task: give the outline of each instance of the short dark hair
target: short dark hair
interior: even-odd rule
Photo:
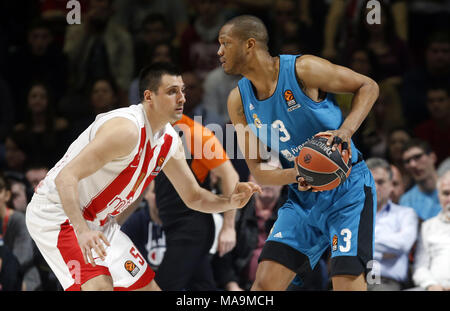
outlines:
[[[161,62],[157,62],[150,65],[142,69],[139,75],[139,91],[140,99],[143,100],[144,96],[143,94],[145,90],[149,90],[153,92],[156,92],[160,85],[161,80],[162,76],[166,74],[169,75],[180,76],[181,74],[180,70],[174,65],[170,63]]]
[[[434,151],[432,150],[430,145],[427,141],[419,139],[420,138],[413,138],[406,142],[402,149],[402,154],[408,150],[414,147],[416,147],[421,149],[427,154],[429,154]]]
[[[232,20],[227,21],[225,25],[233,25],[232,33],[242,40],[246,40],[250,38],[254,38],[258,42],[263,44],[267,48],[269,40],[268,32],[266,27],[262,20],[256,16],[250,15],[241,15],[230,19]]]

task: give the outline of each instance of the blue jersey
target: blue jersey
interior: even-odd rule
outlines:
[[[326,98],[319,102],[315,102],[304,93],[298,83],[295,68],[296,59],[301,55],[280,55],[280,67],[276,89],[270,97],[264,100],[257,100],[251,82],[246,78],[242,78],[238,84],[244,111],[248,125],[260,140],[274,152],[278,152],[280,161],[283,168],[294,168],[294,161],[300,151],[302,144],[319,132],[338,129],[343,121],[342,112],[335,102],[333,94],[327,93]],[[358,151],[352,141],[352,162],[356,162],[358,157]],[[296,184],[290,188],[296,190]]]

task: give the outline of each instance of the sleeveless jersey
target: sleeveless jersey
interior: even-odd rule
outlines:
[[[108,217],[117,215],[134,202],[148,185],[161,170],[178,147],[179,136],[170,124],[166,124],[164,128],[157,133],[153,134],[143,106],[139,104],[124,108],[120,108],[109,112],[98,115],[93,123],[71,144],[63,158],[50,170],[45,178],[36,189],[37,194],[45,195],[50,201],[61,204],[61,200],[55,186],[55,178],[64,167],[94,138],[97,131],[106,121],[118,117],[126,118],[134,122],[139,130],[139,136],[138,143],[130,154],[124,157],[113,160],[91,175],[79,181],[78,188],[80,207],[85,219],[101,226],[107,221]]]
[[[304,93],[297,82],[295,67],[295,60],[301,55],[280,55],[280,67],[276,89],[270,97],[264,100],[258,100],[255,94],[250,80],[244,77],[238,83],[245,116],[249,127],[260,140],[274,153],[278,153],[282,168],[294,168],[294,161],[304,143],[319,132],[338,129],[343,121],[342,112],[334,101],[333,94],[327,93],[326,98],[319,102],[315,102]],[[352,161],[357,162],[358,152],[352,141]],[[294,191],[297,187],[291,187]]]

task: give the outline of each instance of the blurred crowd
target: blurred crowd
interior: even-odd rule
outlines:
[[[139,103],[138,76],[141,68],[153,62],[164,61],[174,62],[181,69],[186,87],[185,115],[201,116],[203,125],[216,124],[223,126],[230,123],[225,105],[229,91],[236,86],[240,76],[226,76],[219,64],[217,35],[224,22],[237,15],[250,14],[260,17],[269,29],[271,54],[314,54],[373,78],[379,84],[380,94],[373,108],[353,139],[362,152],[375,178],[378,200],[375,233],[374,264],[368,278],[369,290],[441,289],[450,290],[450,84],[450,0],[379,0],[380,24],[369,24],[367,16],[373,8],[364,0],[80,0],[81,24],[68,24],[67,0],[25,0],[0,2],[0,289],[29,290],[62,290],[31,239],[25,225],[24,214],[34,188],[65,152],[70,144],[94,119],[97,114]],[[226,256],[218,256],[211,250],[211,261],[217,290],[248,290],[254,278],[257,257],[286,195],[284,188],[267,187],[236,215],[237,245]],[[136,212],[145,214],[154,228],[145,232],[155,241],[144,244],[141,251],[156,270],[164,254],[164,241],[157,214],[148,207],[155,204],[150,189]],[[329,254],[325,253],[311,275],[293,281],[290,290],[326,290],[330,288],[328,273]],[[335,100],[346,116],[351,106],[352,94],[335,94]],[[242,180],[251,178],[244,162],[229,155]]]

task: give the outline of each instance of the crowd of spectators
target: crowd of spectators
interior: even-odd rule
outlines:
[[[353,138],[366,159],[372,158],[372,172],[380,189],[378,207],[376,228],[375,255],[381,275],[367,278],[389,285],[383,289],[450,289],[450,246],[448,240],[450,212],[448,172],[450,165],[450,0],[379,0],[380,24],[370,24],[366,17],[375,7],[367,7],[368,0],[147,0],[80,0],[81,24],[68,24],[66,0],[29,0],[25,1],[1,1],[0,7],[0,289],[29,290],[61,290],[60,286],[26,231],[23,214],[37,184],[64,154],[71,142],[102,112],[139,103],[138,77],[140,69],[152,62],[171,61],[180,67],[186,87],[185,114],[195,119],[201,116],[203,125],[217,124],[224,129],[229,122],[226,106],[227,95],[241,77],[225,75],[219,64],[217,35],[225,20],[240,14],[251,14],[260,17],[267,25],[271,39],[269,47],[271,54],[314,54],[370,77],[379,84],[380,94],[372,110]],[[236,217],[237,245],[226,257],[212,258],[218,288],[225,290],[248,290],[254,275],[255,260],[283,199],[284,189],[266,188],[268,192],[256,197]],[[310,278],[293,283],[291,290],[311,289],[329,290],[326,253]],[[166,246],[153,208],[148,208],[148,194],[137,213],[150,214],[159,248]],[[350,94],[335,94],[335,99],[345,116],[349,111],[352,98]],[[250,178],[244,163],[229,155],[241,179]],[[165,251],[158,249],[158,259],[147,257],[155,269]],[[439,268],[432,258],[437,252],[439,247]],[[370,286],[374,291],[382,287]]]

